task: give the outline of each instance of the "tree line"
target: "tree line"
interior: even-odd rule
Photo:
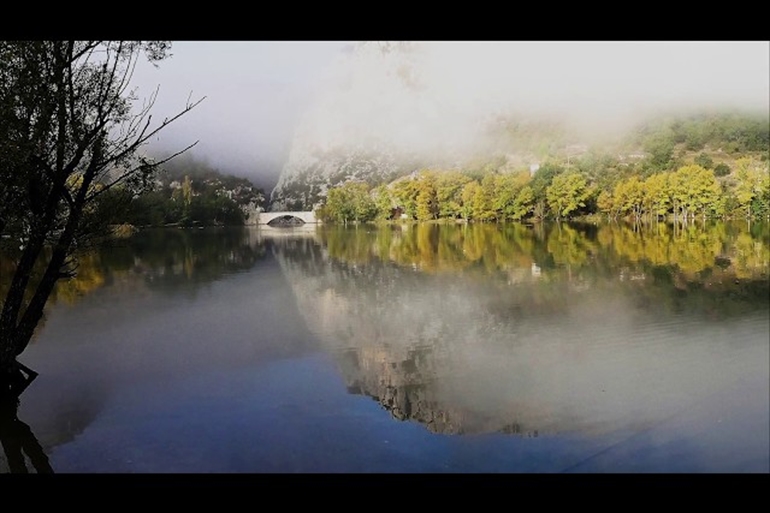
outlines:
[[[330,189],[317,214],[323,221],[341,223],[398,219],[402,218],[423,221],[447,219],[480,222],[562,219],[599,214],[611,219],[652,220],[671,218],[685,220],[700,217],[766,219],[770,214],[770,172],[768,168],[769,125],[755,116],[723,114],[664,119],[638,127],[623,145],[601,149],[585,149],[575,156],[554,150],[541,166],[513,168],[504,157],[496,156],[483,163],[449,169],[424,168],[390,182],[374,185],[361,182],[348,182]]]
[[[336,225],[323,227],[318,233],[331,258],[352,264],[365,265],[376,261],[388,262],[429,273],[475,269],[483,274],[527,270],[535,266],[545,275],[569,271],[574,278],[584,268],[607,273],[605,278],[618,279],[617,269],[626,267],[638,270],[654,268],[671,271],[690,281],[707,279],[715,273],[727,273],[732,279],[724,281],[726,285],[734,284],[734,279],[762,281],[770,269],[770,233],[767,225],[754,224],[749,231],[740,223],[718,222],[708,223],[704,226],[689,224],[685,226],[660,222],[638,226],[628,223],[605,223],[598,225],[583,223],[541,224],[530,226],[521,223],[452,225],[428,223],[400,226],[379,226],[374,229],[360,230]]]
[[[204,164],[194,163],[190,166],[182,165],[164,170],[153,186],[137,194],[127,188],[118,188],[111,193],[111,200],[116,204],[123,204],[124,208],[118,209],[113,224],[127,223],[137,227],[174,225],[181,226],[241,226],[249,219],[249,215],[264,205],[264,193],[247,179],[224,174]]]
[[[559,165],[548,165],[532,175],[527,171],[508,173],[489,173],[479,181],[460,171],[425,169],[390,184],[372,187],[363,182],[349,182],[329,190],[325,204],[316,211],[322,221],[341,223],[396,219],[400,218],[424,221],[445,219],[483,222],[555,219],[560,220],[599,213],[611,219],[654,220],[670,218],[684,220],[695,218],[767,218],[770,213],[770,177],[767,166],[748,158],[738,160],[735,171],[720,181],[713,171],[697,164],[685,165],[673,171],[655,173],[644,178],[634,174],[603,188],[581,171],[567,169]]]

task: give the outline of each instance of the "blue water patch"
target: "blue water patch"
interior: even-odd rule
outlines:
[[[273,362],[262,367],[210,373],[182,380],[148,383],[121,391],[76,440],[55,450],[51,458],[56,472],[256,473],[333,472],[558,472],[596,449],[597,441],[552,437],[527,437],[498,434],[466,436],[434,434],[417,422],[396,420],[372,398],[348,394],[331,358],[321,354]]]

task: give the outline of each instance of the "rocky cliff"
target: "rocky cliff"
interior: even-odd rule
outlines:
[[[389,181],[412,172],[420,167],[454,162],[474,144],[472,133],[480,127],[476,119],[477,110],[461,108],[446,90],[439,73],[434,71],[429,47],[414,44],[371,42],[356,45],[333,65],[296,130],[287,161],[270,198],[271,210],[310,210],[325,197],[328,188],[352,180],[363,180],[373,185]]]

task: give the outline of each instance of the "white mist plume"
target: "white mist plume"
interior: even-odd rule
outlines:
[[[330,69],[314,103],[299,128],[296,136],[305,144],[324,151],[334,148],[394,148],[402,152],[432,155],[472,151],[484,143],[485,124],[499,115],[554,118],[593,133],[617,131],[644,116],[661,110],[719,106],[768,110],[770,91],[770,42],[443,42],[387,43],[371,42],[357,45]]]

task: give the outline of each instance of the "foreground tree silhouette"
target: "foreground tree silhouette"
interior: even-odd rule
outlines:
[[[0,276],[8,285],[0,313],[0,385],[5,389],[24,390],[19,385],[20,378],[33,379],[35,375],[15,360],[26,348],[43,313],[44,307],[57,281],[74,275],[77,266],[76,251],[104,240],[116,205],[109,192],[118,186],[138,192],[149,184],[157,166],[190,148],[193,144],[161,162],[153,162],[139,151],[158,132],[203,101],[190,102],[175,116],[153,124],[150,113],[158,91],[137,111],[132,108],[137,99],[129,89],[132,73],[138,60],[145,57],[155,64],[169,55],[170,44],[165,42],[85,41],[1,41],[0,46],[0,240],[3,252],[16,262],[11,276]]]

